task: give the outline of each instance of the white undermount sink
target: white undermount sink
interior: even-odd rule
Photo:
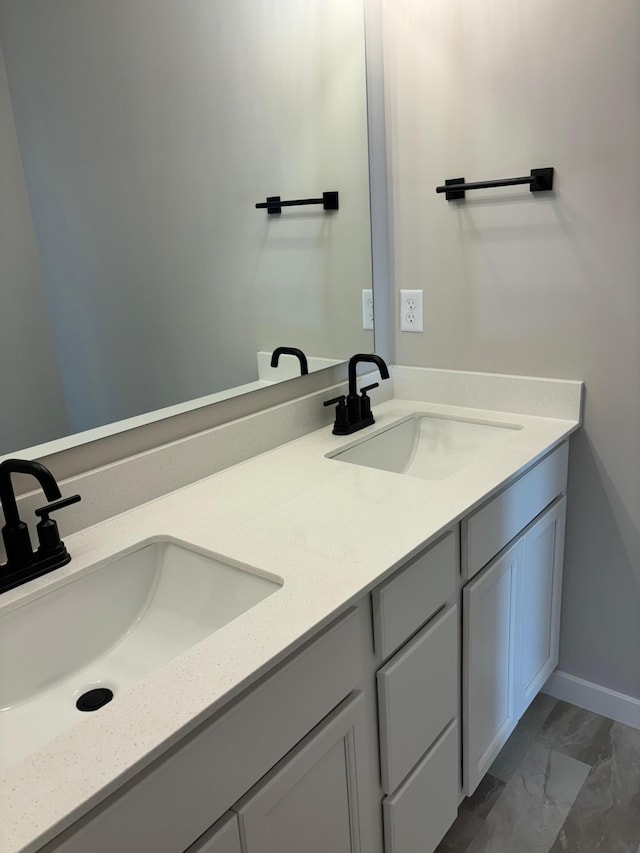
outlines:
[[[512,436],[514,430],[522,429],[521,425],[447,417],[422,413],[414,413],[370,437],[366,437],[336,452],[330,453],[327,457],[340,461],[431,480],[442,480],[464,467]]]
[[[79,697],[94,688],[118,693],[210,635],[279,589],[283,580],[264,575],[170,539],[160,538],[144,542],[95,569],[90,568],[60,585],[0,614],[0,767],[10,766],[87,716],[75,706]]]

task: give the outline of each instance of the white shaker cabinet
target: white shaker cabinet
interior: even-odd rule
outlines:
[[[471,796],[527,707],[557,665],[568,451],[564,442],[424,548],[245,691],[228,703],[96,808],[41,849],[41,853],[110,853],[114,849],[180,853],[379,853],[432,853],[455,818],[462,791]]]
[[[114,795],[42,850],[60,853],[111,853],[115,850],[161,853],[192,853],[211,853],[204,840],[210,840],[214,853],[234,853],[233,829],[221,830],[216,822],[230,811],[257,784],[297,750],[330,716],[363,680],[363,635],[370,637],[370,614],[364,604],[343,614],[257,684],[220,711]],[[318,804],[304,785],[297,790],[302,814],[309,818]],[[368,767],[365,754],[358,754],[359,779]],[[364,698],[356,703],[349,723],[353,726]],[[355,741],[355,735],[344,733],[343,742]],[[371,792],[362,785],[362,797]]]
[[[563,496],[555,501],[463,589],[463,716],[464,792],[468,797],[472,794],[525,711],[554,669],[558,660],[559,631],[566,500]]]
[[[464,790],[467,797],[472,794],[517,723],[515,696],[517,574],[523,559],[523,542],[517,544],[487,566],[463,591],[463,721]]]
[[[566,499],[562,498],[549,508],[524,536],[524,559],[518,575],[518,609],[516,647],[516,704],[519,718],[523,714],[549,677],[557,665],[558,661]]]
[[[365,853],[370,849],[365,823],[360,816],[366,805],[362,800],[361,789],[366,784],[362,778],[362,768],[366,761],[366,742],[363,738],[364,716],[364,695],[357,693],[345,701],[241,800],[234,808],[238,815],[243,853]]]
[[[455,527],[413,559],[374,591],[372,596],[375,646],[379,659],[392,655],[377,671],[377,679],[382,792],[387,795],[382,800],[385,853],[432,853],[456,817],[460,790],[460,738],[458,721],[460,705],[459,561],[459,529]]]

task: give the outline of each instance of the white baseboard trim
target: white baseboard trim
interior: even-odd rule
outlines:
[[[640,700],[577,677],[561,671],[556,671],[549,678],[542,691],[553,697],[573,704],[616,721],[640,730]]]

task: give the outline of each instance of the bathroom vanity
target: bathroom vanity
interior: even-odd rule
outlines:
[[[116,555],[136,552],[140,544],[167,538],[219,556],[278,582],[277,588],[232,621],[115,695],[115,700],[3,771],[2,838],[6,851],[154,850],[160,853],[322,853],[412,853],[434,849],[455,819],[461,797],[472,793],[527,707],[557,664],[569,434],[580,425],[580,383],[556,383],[537,414],[509,411],[483,411],[453,404],[420,402],[420,387],[395,383],[405,397],[376,406],[376,425],[351,441],[321,430],[67,538],[74,562],[57,576],[6,594],[5,611],[25,606],[51,588],[108,568]],[[406,474],[338,456],[379,436],[388,444],[395,425],[413,418],[465,453],[456,436],[457,423],[502,428],[506,433],[443,476]],[[566,391],[571,400],[553,409],[552,401]],[[421,466],[419,444],[413,444],[412,460]]]

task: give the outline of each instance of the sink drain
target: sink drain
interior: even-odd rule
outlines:
[[[76,703],[77,709],[84,712],[90,712],[95,711],[107,704],[113,699],[113,692],[107,688],[95,688],[84,693],[79,697]]]

